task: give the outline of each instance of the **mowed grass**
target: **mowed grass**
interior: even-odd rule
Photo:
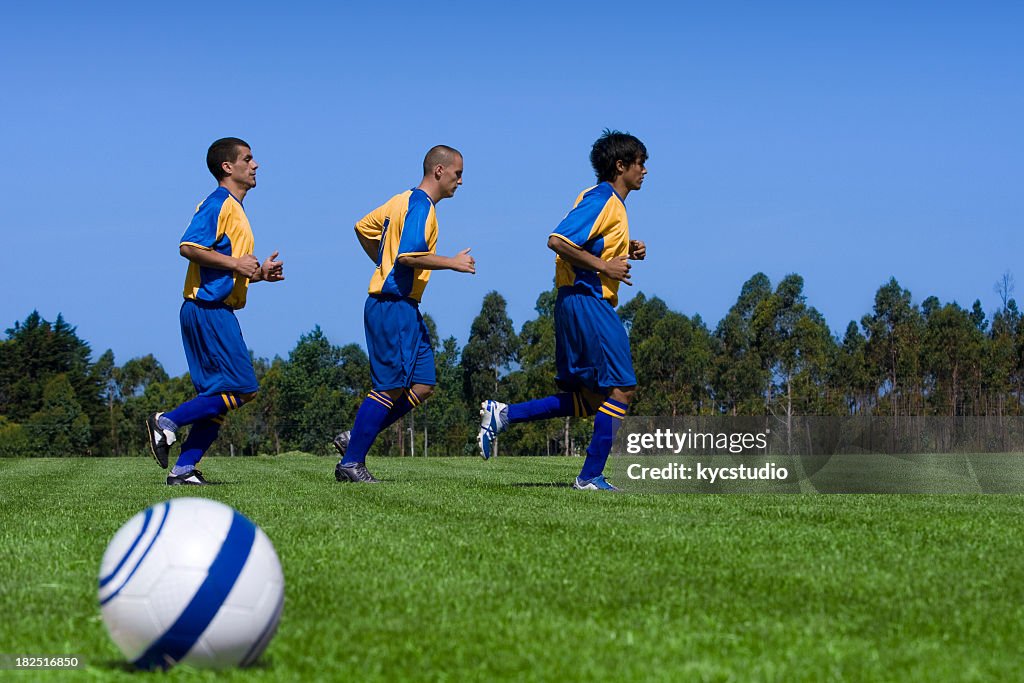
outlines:
[[[581,461],[567,458],[443,459],[371,459],[371,469],[386,482],[378,487],[334,483],[332,459],[300,455],[274,457],[209,459],[203,470],[218,486],[172,489],[163,484],[164,473],[148,459],[58,459],[0,460],[0,653],[83,657],[85,671],[0,672],[2,680],[145,680],[152,676],[193,680],[448,680],[601,680],[728,681],[1017,680],[1024,652],[1024,498],[1013,496],[620,495],[573,491],[567,487]],[[280,555],[286,579],[286,605],[278,633],[256,668],[219,674],[177,668],[166,675],[128,672],[100,619],[96,598],[97,571],[106,544],[120,525],[147,505],[178,495],[203,495],[234,506],[265,529]]]

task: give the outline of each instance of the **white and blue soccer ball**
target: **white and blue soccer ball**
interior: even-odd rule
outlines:
[[[239,512],[217,501],[195,498],[176,498],[153,506],[137,514],[121,527],[107,547],[100,566],[98,595],[103,619],[114,642],[132,664],[141,669],[167,668],[182,663],[201,668],[220,668],[250,665],[261,655],[276,631],[284,602],[284,580],[277,554],[265,533]]]

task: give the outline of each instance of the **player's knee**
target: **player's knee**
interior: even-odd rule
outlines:
[[[386,395],[392,403],[403,399],[406,390],[401,388],[384,391],[378,391],[377,393]]]
[[[415,385],[409,390],[414,393],[420,402],[426,401],[428,399],[434,394],[434,387],[429,385]]]
[[[259,391],[252,391],[254,392],[242,393],[234,393],[235,397],[240,407],[245,404],[251,401],[255,398]]]
[[[608,397],[625,404],[629,404],[632,400],[636,391],[636,386],[632,386],[628,387],[621,387],[613,388]]]

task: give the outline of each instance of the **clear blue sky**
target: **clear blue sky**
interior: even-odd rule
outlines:
[[[7,8],[0,26],[0,198],[6,274],[0,321],[7,328],[36,308],[49,320],[61,311],[98,353],[112,347],[119,363],[151,351],[174,375],[186,370],[176,319],[185,267],[176,246],[195,206],[215,187],[203,159],[210,141],[229,134],[248,139],[261,166],[257,186],[245,200],[260,257],[280,248],[288,279],[279,285],[254,284],[240,319],[247,341],[259,356],[285,355],[317,323],[335,343],[363,342],[361,313],[371,266],[353,237],[352,223],[393,194],[417,184],[422,155],[433,143],[451,144],[465,153],[464,187],[439,206],[441,254],[472,246],[479,270],[475,277],[441,271],[432,278],[422,304],[445,335],[464,341],[484,294],[495,288],[506,297],[516,328],[533,316],[534,299],[551,283],[554,262],[545,238],[592,179],[588,147],[605,126],[628,130],[643,139],[652,153],[645,188],[627,199],[632,236],[647,241],[649,254],[622,300],[641,290],[714,327],[752,273],[763,271],[775,282],[792,271],[805,277],[807,297],[837,332],[871,310],[875,291],[893,274],[920,301],[930,294],[967,306],[978,297],[990,314],[999,302],[992,285],[1008,269],[1024,284],[1024,5],[1014,2],[528,3],[300,3],[194,3],[73,5],[46,2]]]

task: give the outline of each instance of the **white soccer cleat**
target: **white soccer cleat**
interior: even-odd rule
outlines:
[[[601,474],[591,479],[583,480],[577,477],[571,487],[576,490],[596,490],[616,492],[620,492],[621,489],[613,485]]]
[[[491,457],[493,450],[493,446],[499,434],[507,429],[509,423],[507,416],[507,404],[492,400],[487,400],[481,403],[481,423],[478,435],[478,443],[482,456],[485,460]]]

